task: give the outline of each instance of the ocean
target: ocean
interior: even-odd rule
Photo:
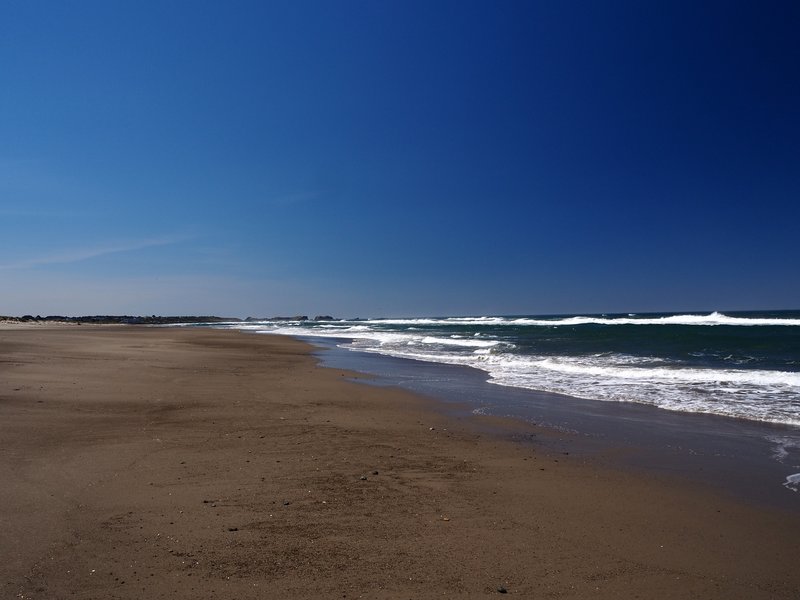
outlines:
[[[229,325],[237,329],[314,338],[334,338],[341,348],[429,362],[466,366],[481,370],[493,384],[554,393],[595,401],[638,403],[678,412],[703,413],[800,427],[800,311],[661,314],[618,314],[551,316],[495,316],[276,322],[253,322]]]
[[[564,434],[560,438],[538,438],[539,445],[555,444],[549,450],[596,457],[611,447],[626,447],[625,464],[667,474],[680,473],[760,501],[764,500],[797,509],[800,490],[800,311],[532,316],[501,316],[234,322],[209,325],[262,334],[283,334],[303,339],[318,346],[322,365],[370,374],[375,385],[397,385],[465,407],[466,412],[521,419]]]

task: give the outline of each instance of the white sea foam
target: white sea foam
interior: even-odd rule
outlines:
[[[789,489],[795,492],[800,491],[800,473],[796,473],[786,477],[786,481],[783,485]]]
[[[610,377],[618,379],[627,379],[668,382],[673,383],[731,383],[760,386],[787,386],[800,388],[800,373],[773,371],[717,369],[679,368],[658,367],[654,368],[642,368],[593,363],[584,358],[562,357],[558,358],[546,358],[535,362],[538,367],[546,370],[599,377]]]
[[[800,468],[800,441],[797,437],[776,434],[765,437],[773,446],[773,457],[778,461],[794,467]]]
[[[431,325],[435,326],[458,325],[472,326],[481,325],[506,326],[569,326],[594,324],[599,325],[673,325],[718,326],[722,325],[739,326],[800,326],[800,319],[792,318],[764,318],[728,316],[718,312],[713,312],[706,315],[688,314],[659,317],[606,317],[581,316],[541,319],[522,317],[518,318],[496,317],[466,317],[435,319],[376,319],[368,322],[383,325]]]
[[[488,341],[469,339],[454,338],[452,337],[448,338],[427,336],[421,339],[421,343],[440,345],[449,345],[463,347],[485,348],[499,345],[502,342],[496,341]]]

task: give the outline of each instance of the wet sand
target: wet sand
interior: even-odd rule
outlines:
[[[537,447],[589,458],[596,464],[606,456],[610,467],[639,468],[647,476],[656,472],[720,491],[740,500],[800,512],[800,494],[785,486],[788,477],[800,471],[800,428],[706,414],[677,412],[637,403],[607,402],[492,384],[485,371],[463,366],[419,361],[351,350],[348,339],[300,337],[317,348],[315,355],[323,366],[356,371],[371,375],[370,383],[377,385],[394,385],[441,401],[456,414],[472,413],[508,417],[540,426],[551,435],[536,435]]]
[[[214,330],[119,327],[7,327],[0,330],[0,588],[7,598],[471,598],[507,594],[541,598],[800,598],[800,514],[741,503],[705,489],[637,471],[624,470],[487,434],[484,422],[448,415],[426,399],[398,389],[366,386],[348,380],[355,374],[317,367],[309,346],[293,339]],[[525,423],[501,424],[524,439],[548,434]]]

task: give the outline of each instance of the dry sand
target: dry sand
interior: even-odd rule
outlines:
[[[595,465],[482,433],[473,420],[445,416],[431,401],[401,391],[349,382],[346,372],[316,367],[307,345],[292,339],[215,330],[72,326],[0,329],[0,590],[2,598],[81,599],[148,598],[473,598],[506,593],[527,598],[800,598],[800,516],[738,503],[703,489]],[[537,434],[534,428],[517,423],[517,434]]]

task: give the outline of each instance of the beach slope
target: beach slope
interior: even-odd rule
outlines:
[[[535,441],[523,443],[488,434],[475,420],[451,417],[433,402],[400,390],[356,383],[349,373],[317,367],[308,346],[290,338],[205,329],[69,326],[0,328],[0,588],[3,598],[187,598],[475,598],[505,593],[532,598],[800,598],[800,515],[737,502],[696,487],[604,467],[536,448],[537,429],[517,423],[515,436]]]

